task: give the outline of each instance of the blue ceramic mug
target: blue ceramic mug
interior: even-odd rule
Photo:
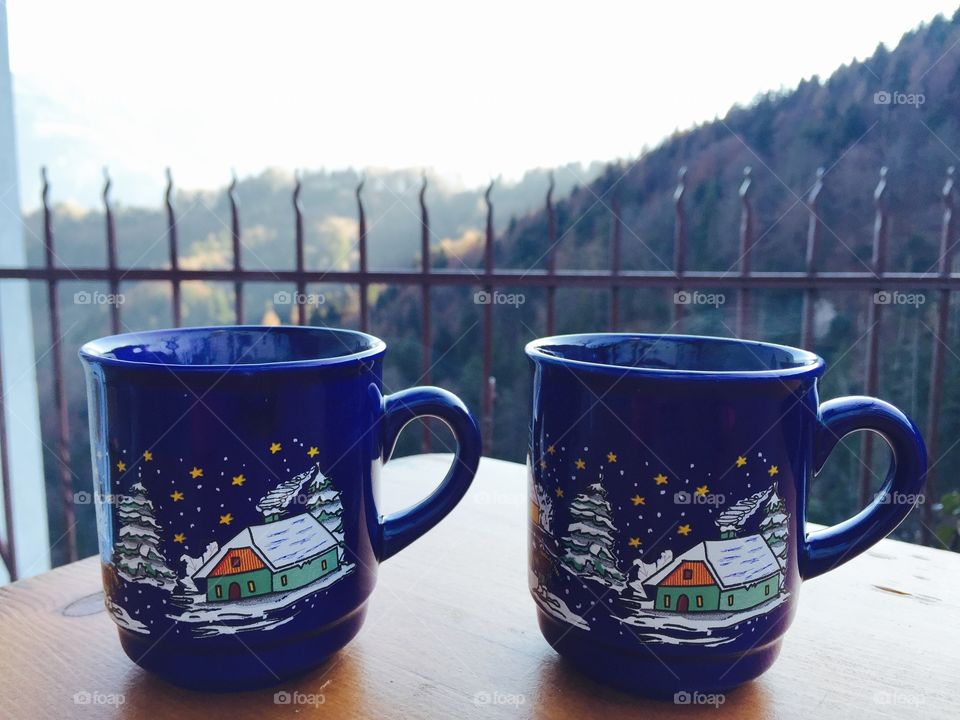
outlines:
[[[202,689],[243,689],[270,684],[313,668],[349,641],[360,629],[378,565],[430,529],[459,502],[474,477],[481,451],[478,425],[460,400],[444,390],[425,386],[382,396],[383,341],[358,332],[307,327],[256,327],[248,326],[149,331],[94,340],[80,350],[86,373],[101,561],[107,607],[117,624],[123,649],[133,661],[177,684]],[[378,511],[379,474],[404,425],[421,416],[433,416],[449,424],[458,444],[456,459],[438,490],[414,507],[383,518]]]
[[[591,676],[625,689],[654,696],[700,692],[721,692],[760,675],[774,662],[796,608],[800,584],[853,558],[896,528],[917,501],[926,473],[926,450],[917,428],[901,411],[878,399],[851,396],[820,403],[816,386],[825,362],[811,352],[758,342],[692,336],[593,334],[552,337],[531,342],[525,349],[533,364],[533,410],[530,448],[530,587],[542,632],[555,649]],[[841,524],[809,535],[805,530],[807,486],[840,439],[856,430],[874,430],[887,440],[895,457],[880,493],[865,510]]]

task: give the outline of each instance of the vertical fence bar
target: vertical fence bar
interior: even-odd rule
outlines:
[[[49,274],[47,280],[48,309],[51,337],[51,354],[53,369],[53,390],[57,420],[57,452],[61,517],[64,528],[63,534],[69,562],[79,559],[75,526],[74,497],[70,459],[69,440],[69,418],[65,388],[61,336],[58,284],[52,273],[55,263],[54,240],[52,214],[49,202],[49,185],[46,168],[42,169],[42,195],[44,235],[45,266]]]
[[[11,581],[17,580],[18,574],[16,551],[16,540],[14,524],[14,514],[12,488],[12,480],[10,474],[8,444],[8,436],[6,424],[5,401],[4,393],[0,391],[0,474],[2,474],[2,482],[4,522],[6,537],[0,539],[0,557],[7,569],[8,576]],[[0,344],[0,390],[4,387],[4,374],[2,362],[3,350]]]
[[[167,219],[167,232],[169,248],[169,259],[172,272],[176,273],[179,269],[177,223],[173,201],[173,184],[171,168],[167,167],[166,172],[165,206]],[[172,314],[175,327],[180,327],[182,322],[181,285],[180,280],[175,277],[171,280],[172,296]]]
[[[673,195],[675,214],[674,254],[674,272],[679,284],[674,289],[675,296],[673,300],[673,314],[674,330],[678,332],[682,329],[684,314],[684,305],[678,301],[676,294],[683,290],[682,281],[686,270],[685,266],[686,256],[686,224],[684,202],[686,191],[686,178],[687,170],[686,166],[681,166],[677,174],[677,184]]]
[[[367,261],[367,232],[365,211],[361,195],[364,184],[362,177],[356,188],[355,193],[358,211],[358,234],[359,268],[361,279],[358,285],[360,324],[361,331],[368,332],[368,284],[364,278],[368,270]]]
[[[236,191],[237,179],[235,173],[228,188],[228,198],[231,215],[231,233],[233,257],[233,270],[238,273],[242,270],[241,259],[241,231],[238,207],[238,199]],[[235,316],[237,324],[243,324],[244,320],[243,295],[243,282],[238,280],[234,282],[235,298]]]
[[[942,289],[938,295],[936,335],[933,339],[928,404],[927,433],[926,437],[930,466],[927,474],[925,492],[926,500],[922,506],[921,538],[924,543],[931,544],[934,538],[934,505],[938,500],[936,492],[936,468],[938,464],[941,402],[944,368],[944,353],[948,335],[951,293],[948,289]],[[951,274],[953,258],[953,246],[956,229],[954,179],[955,170],[953,166],[947,168],[947,177],[942,190],[943,211],[939,253],[938,270],[940,277],[945,278]]]
[[[885,271],[888,221],[887,204],[887,167],[881,167],[879,181],[874,192],[875,218],[874,224],[871,269],[878,279]],[[880,328],[883,304],[878,301],[878,288],[870,293],[868,309],[867,346],[865,373],[865,395],[876,396],[878,391],[879,375],[878,361],[879,357]],[[861,505],[866,505],[869,501],[872,472],[872,457],[874,433],[866,431],[863,435],[861,447],[861,461],[858,490],[858,498]]]
[[[611,232],[611,280],[609,322],[610,328],[613,332],[618,331],[620,316],[620,288],[616,281],[617,277],[620,273],[621,257],[621,226],[619,193],[615,192],[611,202],[613,218]]]
[[[102,197],[104,207],[108,265],[110,277],[109,284],[112,301],[107,304],[110,309],[111,325],[112,334],[118,334],[120,330],[120,319],[119,312],[120,304],[117,299],[119,295],[119,277],[117,271],[117,244],[115,222],[110,196],[112,184],[107,168],[103,169],[104,182]]]
[[[482,411],[481,426],[485,453],[492,454],[493,441],[492,434],[493,397],[494,381],[492,370],[493,320],[493,289],[492,280],[488,280],[484,288],[489,301],[483,305],[483,360]],[[494,251],[493,207],[491,194],[494,184],[492,180],[484,194],[487,209],[484,257],[484,269],[488,279],[492,276],[494,264]]]
[[[307,325],[307,309],[305,303],[306,297],[306,284],[303,277],[305,267],[304,256],[304,235],[303,210],[300,198],[302,186],[300,175],[298,170],[295,174],[295,180],[292,201],[295,219],[295,237],[296,269],[298,274],[297,287],[297,296],[294,301],[297,312],[297,325]]]
[[[553,202],[553,194],[555,187],[554,173],[550,172],[549,183],[545,206],[547,218],[548,241],[547,260],[547,271],[550,276],[555,276],[556,270],[556,256],[557,230],[555,210]],[[556,331],[555,313],[556,309],[556,285],[552,283],[547,288],[547,310],[546,323],[548,336],[554,335]]]
[[[816,172],[816,180],[806,199],[806,203],[809,213],[809,217],[805,261],[805,267],[808,278],[812,278],[816,273],[816,256],[818,250],[822,223],[819,216],[819,198],[823,189],[824,167],[819,167]],[[805,290],[804,295],[801,340],[801,347],[808,349],[813,349],[813,333],[814,311],[817,295],[813,287],[809,286]]]
[[[751,271],[751,258],[753,238],[753,212],[751,197],[753,187],[752,168],[748,165],[743,172],[743,180],[739,189],[739,194],[741,202],[741,217],[739,239],[739,267],[740,275],[744,277],[749,276]],[[737,309],[736,324],[736,332],[739,337],[744,337],[749,331],[749,322],[751,299],[750,290],[744,287],[740,289]]]
[[[430,385],[432,363],[432,345],[430,299],[430,286],[428,282],[428,277],[430,273],[430,234],[429,215],[425,199],[425,195],[427,187],[427,178],[424,172],[422,179],[422,184],[418,196],[421,214],[421,272],[423,281],[421,285],[421,376],[420,383]],[[422,448],[424,453],[430,452],[432,447],[430,421],[425,418],[423,426]]]

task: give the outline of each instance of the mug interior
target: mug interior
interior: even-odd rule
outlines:
[[[589,365],[650,372],[729,374],[769,374],[780,375],[794,371],[807,371],[821,368],[824,362],[814,353],[786,346],[728,338],[673,335],[608,334],[558,336],[537,340],[527,345],[527,354],[533,358],[552,359],[565,363]]]
[[[88,360],[143,365],[155,365],[202,368],[284,364],[321,364],[361,358],[384,350],[385,344],[375,337],[354,331],[324,328],[288,326],[229,326],[221,327],[170,329],[110,336],[89,342],[81,348],[80,355]]]

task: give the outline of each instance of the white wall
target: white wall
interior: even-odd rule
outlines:
[[[11,476],[18,576],[25,577],[47,570],[51,564],[42,461],[32,321],[27,281],[0,281],[0,341],[4,376],[2,390],[5,401],[9,463]],[[9,65],[6,2],[0,2],[0,266],[22,266],[27,263],[20,211],[11,76]],[[9,580],[6,568],[0,569],[0,585]],[[0,528],[6,538],[7,530],[0,512]]]

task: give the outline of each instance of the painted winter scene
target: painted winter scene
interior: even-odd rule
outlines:
[[[136,633],[150,635],[160,618],[177,623],[174,633],[189,632],[196,636],[217,636],[278,627],[291,621],[301,608],[314,608],[328,589],[356,568],[344,554],[343,508],[340,493],[315,460],[317,447],[305,451],[307,468],[274,486],[261,497],[250,496],[245,472],[223,472],[213,483],[205,477],[204,468],[186,465],[165,483],[158,468],[156,480],[149,475],[155,461],[153,451],[146,451],[128,469],[126,460],[115,461],[114,468],[116,539],[104,568],[110,582],[106,607],[119,626]],[[214,538],[192,537],[211,522],[190,518],[191,513],[214,513],[212,523],[220,533]],[[203,493],[206,482],[206,494],[225,499],[215,507],[188,496]],[[268,452],[275,455],[283,449],[281,443],[272,443]],[[131,484],[123,488],[126,474],[135,475]],[[252,520],[241,524],[239,516]]]
[[[718,476],[734,477],[750,494],[734,500],[711,490],[714,472],[700,473],[692,463],[680,477],[644,461],[641,471],[620,467],[619,455],[611,449],[595,455],[587,448],[572,448],[547,442],[540,458],[530,464],[530,589],[542,612],[582,630],[612,623],[624,635],[633,635],[646,642],[719,646],[756,631],[760,618],[785,602],[789,594],[785,586],[789,560],[788,537],[790,518],[778,486],[780,467],[760,453],[730,459],[730,468],[718,468]],[[581,482],[579,493],[568,490],[575,481]]]

